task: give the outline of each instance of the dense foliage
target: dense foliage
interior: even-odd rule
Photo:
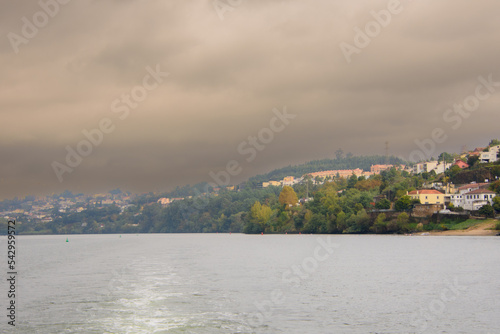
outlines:
[[[136,197],[129,206],[121,208],[115,205],[103,205],[99,203],[76,203],[75,206],[86,207],[82,212],[61,212],[56,205],[50,213],[53,220],[49,222],[33,221],[22,214],[18,215],[17,233],[205,233],[228,232],[263,233],[403,233],[438,228],[452,228],[456,222],[447,224],[435,225],[428,221],[424,224],[412,218],[410,213],[415,203],[406,195],[408,191],[422,187],[424,183],[470,180],[480,182],[482,177],[494,178],[500,175],[500,164],[488,164],[476,164],[465,170],[450,169],[446,174],[425,173],[414,175],[393,168],[368,178],[352,176],[347,179],[328,179],[324,183],[307,178],[305,182],[293,186],[260,188],[256,182],[259,176],[231,191],[223,188],[216,192],[204,183],[180,188],[166,194],[155,194],[151,193]],[[382,157],[355,157],[339,155],[336,159],[318,161],[274,171],[266,176],[278,179],[282,176],[325,169],[352,168],[384,162]],[[29,210],[35,198],[27,198],[21,200],[17,199],[0,202],[0,208]],[[493,205],[482,209],[480,213],[490,217],[500,210],[500,197],[496,197]],[[160,197],[190,197],[163,206],[157,202]],[[500,194],[500,180],[492,183],[490,189]],[[66,192],[57,196],[70,199],[78,195]],[[5,225],[6,221],[0,219],[0,226]],[[112,192],[119,195],[121,190],[117,189]],[[198,191],[205,188],[209,191],[202,193]],[[394,165],[399,161],[391,160]]]
[[[286,167],[274,170],[272,172],[250,178],[248,182],[254,186],[268,180],[280,180],[287,176],[301,177],[305,174],[319,171],[353,169],[359,168],[369,172],[371,165],[381,164],[404,165],[408,163],[400,159],[392,156],[388,158],[381,156],[354,156],[349,153],[344,156],[344,154],[341,150],[337,150],[335,159],[327,159],[312,161],[299,165]]]

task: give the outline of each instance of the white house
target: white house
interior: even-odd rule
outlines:
[[[426,163],[418,163],[413,166],[413,172],[414,174],[418,174],[424,171],[424,164]]]
[[[448,195],[451,204],[456,207],[461,207],[465,209],[464,205],[465,205],[466,194],[476,190],[480,190],[482,188],[486,188],[488,185],[488,183],[472,183],[460,187],[457,189],[457,193]]]
[[[449,169],[452,165],[451,163],[446,163],[435,161],[430,161],[428,162],[424,162],[415,164],[413,168],[413,172],[414,174],[418,174],[424,172],[428,172],[435,171],[437,175],[438,174],[442,173]]]
[[[464,204],[462,207],[466,210],[476,210],[480,209],[484,205],[488,204],[493,205],[493,199],[496,195],[496,193],[490,190],[484,189],[477,189],[463,195],[464,197]]]
[[[434,169],[437,174],[443,173],[447,170],[450,169],[453,164],[451,163],[441,162]]]
[[[281,184],[284,186],[293,186],[295,184],[299,183],[301,179],[297,179],[292,176],[287,176],[286,178],[285,176],[281,182]]]
[[[481,152],[480,157],[480,161],[483,163],[489,163],[498,161],[500,159],[499,155],[500,149],[500,145],[496,145],[489,148],[490,149],[486,152]]]

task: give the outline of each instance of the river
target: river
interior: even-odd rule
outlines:
[[[500,237],[383,236],[377,235],[253,235],[231,234],[125,234],[117,235],[24,236],[17,236],[16,333],[492,333],[500,333]],[[1,306],[4,312],[0,330],[10,332],[6,316],[8,282],[2,280]],[[6,237],[1,237],[1,248],[7,257]],[[3,272],[7,272],[5,260]]]

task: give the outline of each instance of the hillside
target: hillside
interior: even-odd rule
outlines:
[[[407,162],[394,156],[388,157],[378,155],[370,156],[353,156],[348,154],[344,157],[341,155],[334,159],[325,159],[312,161],[302,164],[293,166],[289,165],[289,166],[277,169],[265,174],[258,175],[250,178],[248,182],[253,185],[266,181],[283,179],[283,177],[289,176],[300,177],[307,173],[330,170],[338,170],[359,168],[369,172],[371,165],[381,164],[406,165]]]

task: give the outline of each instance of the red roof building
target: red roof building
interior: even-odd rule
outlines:
[[[461,160],[457,160],[453,165],[455,165],[461,168],[462,169],[468,168],[469,166],[469,165]]]
[[[445,194],[439,191],[432,189],[423,189],[421,190],[415,190],[407,193],[408,195],[409,196],[413,199],[419,200],[421,204],[444,204],[445,202]]]
[[[439,194],[443,195],[443,193],[437,190],[433,189],[423,189],[421,190],[415,190],[408,192],[408,195],[415,195],[430,194],[434,194],[439,195]]]

